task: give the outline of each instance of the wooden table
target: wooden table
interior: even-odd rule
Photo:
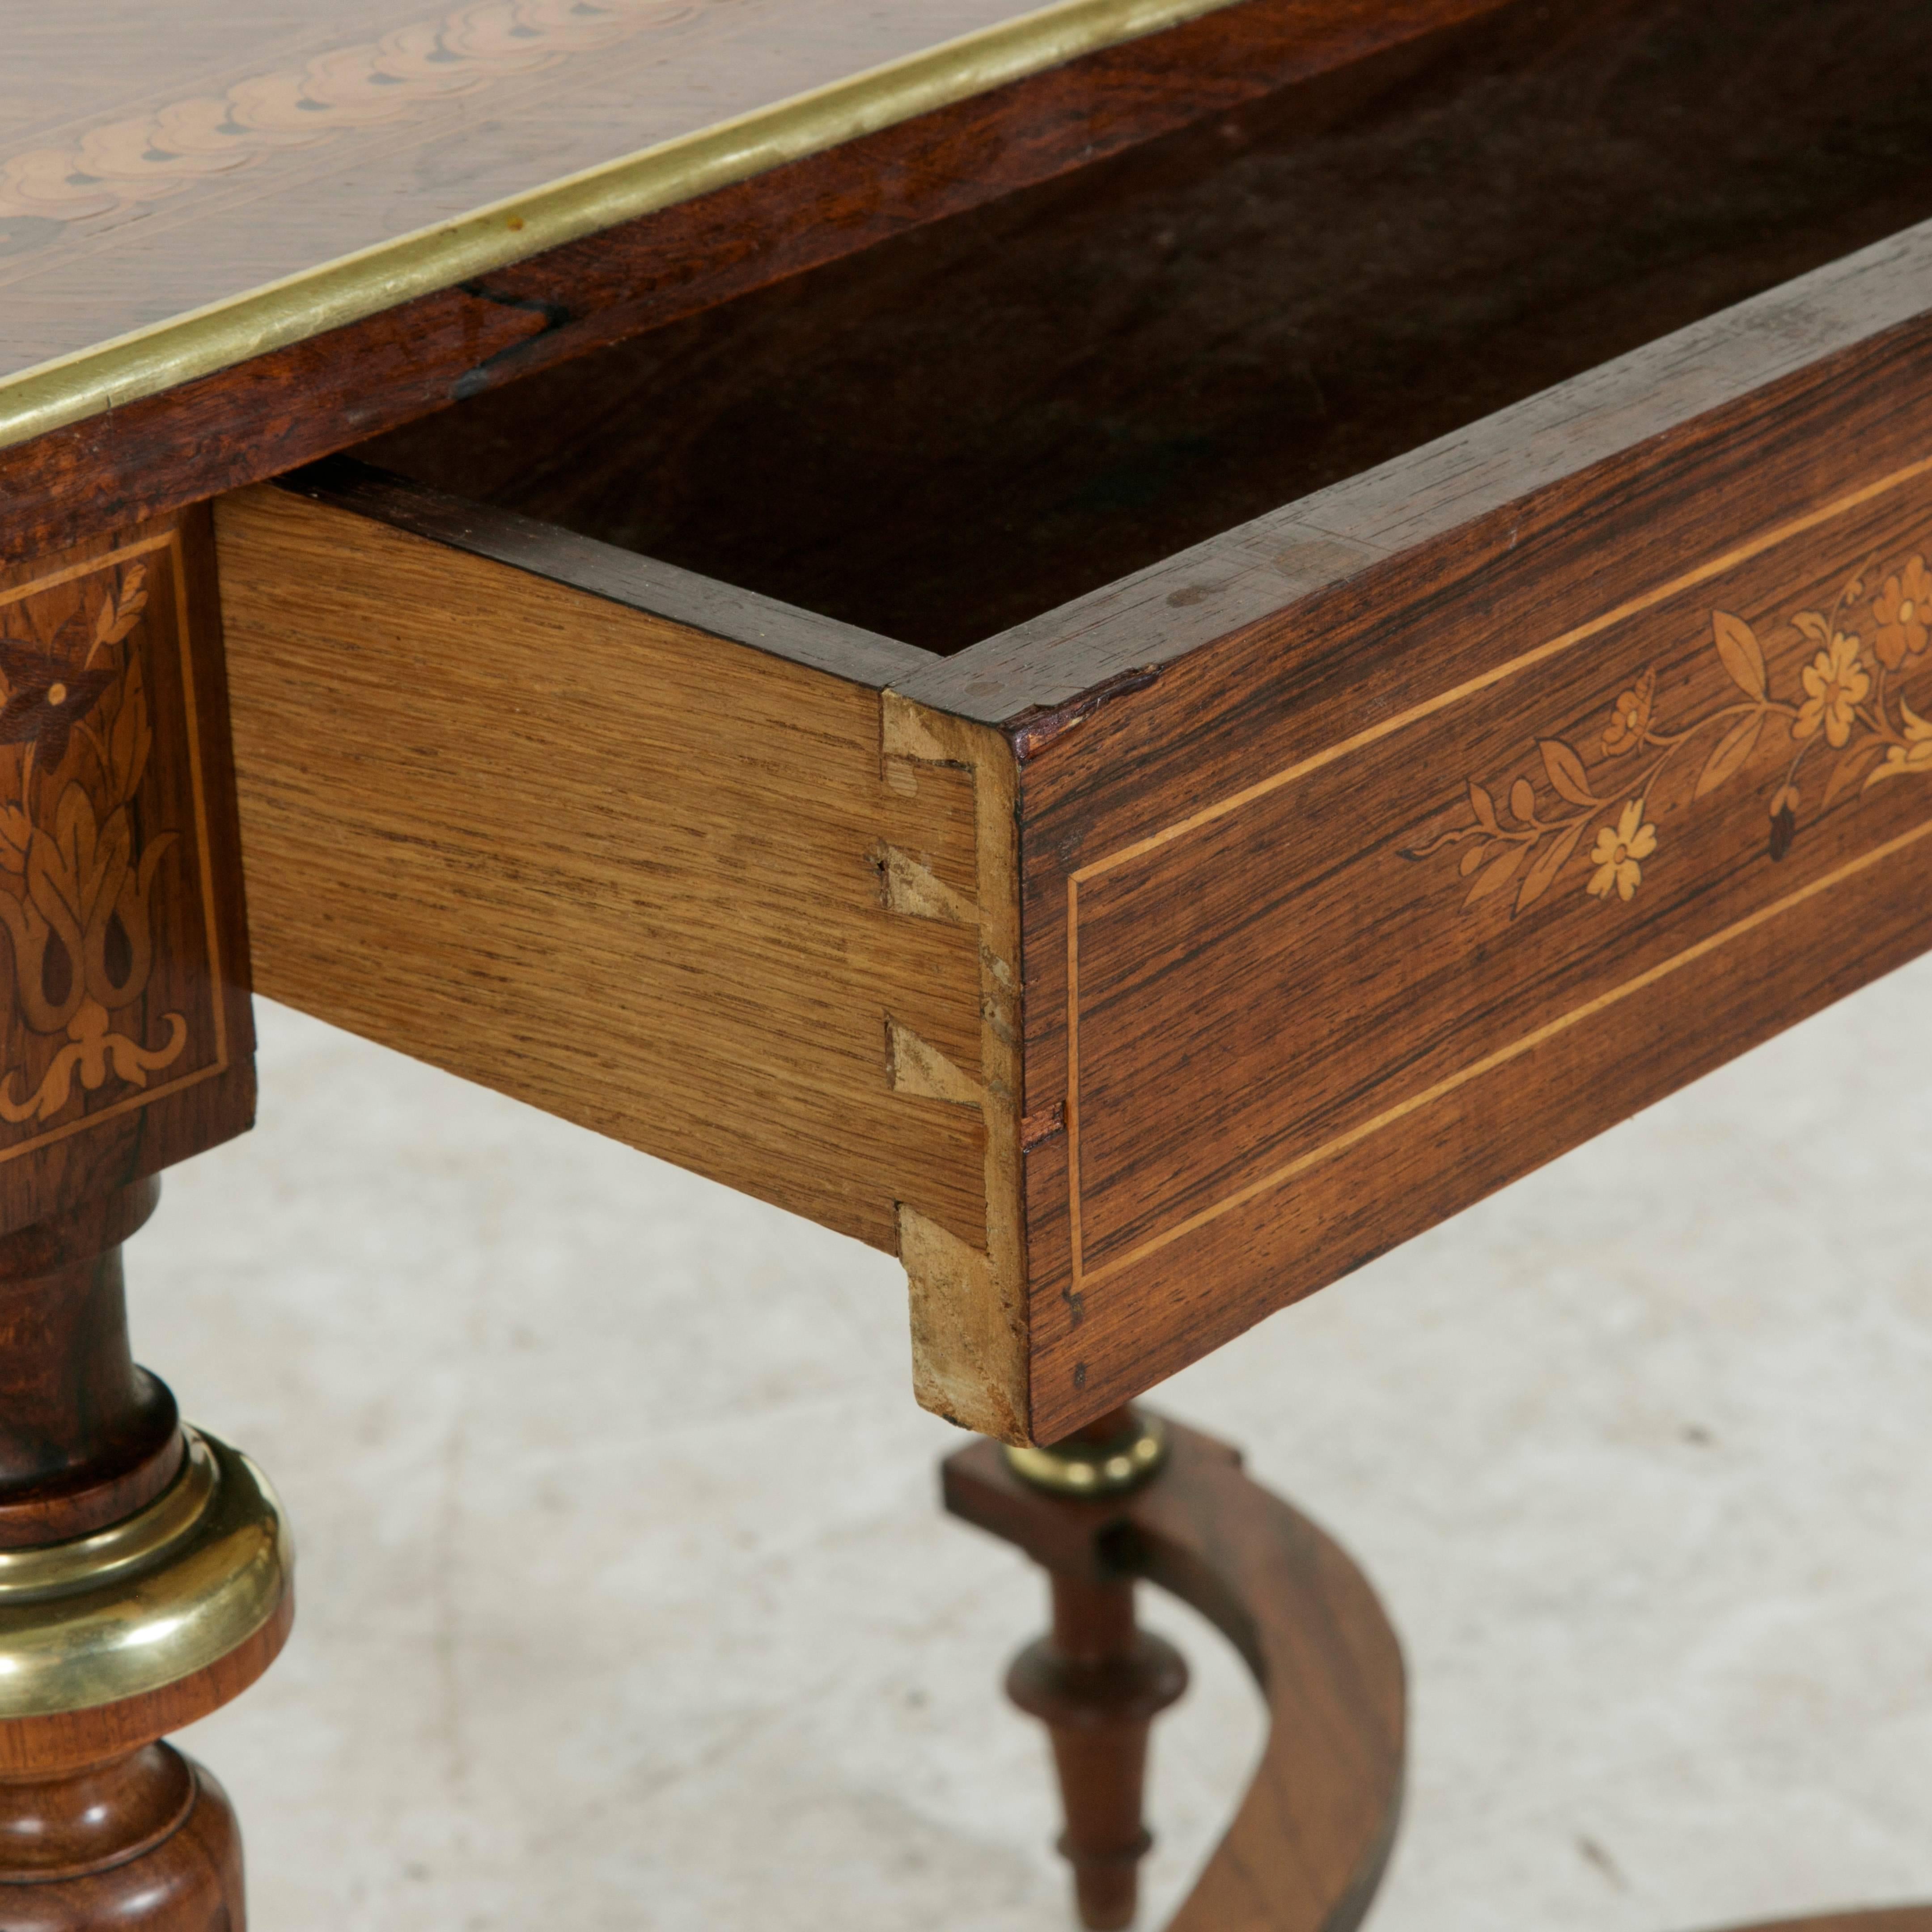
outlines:
[[[1341,1928],[1364,1910],[1394,1832],[1402,1760],[1400,1653],[1348,1559],[1213,1443],[1125,1406],[1166,1374],[1911,956],[1932,931],[1932,47],[1913,0],[1070,0],[1028,14],[997,0],[361,0],[328,14],[88,0],[10,28],[0,91],[0,914],[8,973],[0,1114],[0,1927],[241,1926],[240,1841],[219,1788],[159,1742],[266,1668],[293,1614],[289,1533],[267,1481],[128,1359],[118,1258],[169,1166],[248,1126],[252,988],[896,1252],[906,1268],[917,1399],[987,1438],[947,1465],[948,1505],[1030,1550],[1054,1577],[1055,1634],[1021,1656],[1010,1688],[1053,1731],[1088,1922],[1131,1916],[1146,1729],[1185,1673],[1132,1620],[1140,1576],[1201,1604],[1256,1666],[1277,1721],[1263,1774],[1178,1925]]]

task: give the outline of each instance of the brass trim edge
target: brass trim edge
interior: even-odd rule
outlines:
[[[218,1466],[203,1438],[186,1429],[182,1464],[166,1490],[135,1514],[94,1532],[68,1541],[0,1551],[0,1614],[20,1604],[66,1596],[82,1591],[98,1592],[122,1578],[152,1571],[200,1524],[220,1484]]]
[[[1112,46],[1179,25],[1239,0],[1058,0],[1057,4],[544,185],[18,373],[0,382],[0,449],[185,383],[622,223],[718,190]]]
[[[292,1587],[294,1554],[285,1519],[272,1486],[246,1455],[190,1430],[182,1471],[168,1490],[136,1516],[89,1536],[57,1545],[7,1553],[5,1590],[0,1592],[0,1720],[67,1714],[153,1693],[194,1675],[233,1652],[272,1620]]]
[[[1170,1445],[1167,1426],[1160,1416],[1135,1409],[1132,1426],[1124,1434],[1096,1444],[1078,1437],[1049,1446],[1005,1446],[1004,1458],[1012,1472],[1033,1487],[1066,1497],[1096,1498],[1124,1494],[1141,1486],[1160,1472],[1168,1459]]]

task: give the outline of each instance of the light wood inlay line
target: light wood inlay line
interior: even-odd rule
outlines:
[[[178,529],[169,534],[182,684],[186,704],[186,740],[194,816],[196,849],[201,870],[205,927],[212,977],[216,986],[223,984],[226,976],[218,934],[214,867],[205,791],[184,550]],[[215,1045],[214,1061],[208,1072],[225,1072],[230,1063],[225,1002],[218,997],[212,1002]]]
[[[1798,536],[1820,527],[1932,472],[1932,458],[1928,458],[1790,521],[1506,662],[1198,811],[1159,831],[1109,853],[1070,875],[1070,910],[1073,887],[1214,822],[1302,778],[1547,661],[1681,593],[1720,577]]]
[[[224,1058],[165,1083],[135,1094],[110,1106],[97,1109],[0,1153],[0,1162],[8,1162],[98,1127],[102,1122],[143,1108],[164,1096],[178,1094],[228,1071],[228,1062]]]
[[[171,551],[178,565],[180,552],[178,534],[170,532],[121,547],[110,553],[37,577],[9,590],[0,590],[0,608],[4,608],[80,578],[96,574],[106,568],[166,549]]]
[[[1215,823],[1292,783],[1541,664],[1687,591],[1719,578],[1793,538],[1823,526],[1932,472],[1932,457],[1904,467],[1775,527],[1522,654],[1097,859],[1070,874],[1067,882],[1067,1066],[1068,1200],[1072,1293],[1130,1267],[1184,1236],[1270,1191],[1539,1045],[1919,839],[1932,824],[1902,836],[1690,946],[1629,981],[1564,1014],[1220,1198],[1090,1271],[1084,1267],[1082,1222],[1080,1084],[1079,890],[1082,885]]]
[[[196,860],[197,865],[212,983],[218,988],[224,980],[193,668],[194,647],[185,550],[180,530],[176,528],[46,574],[0,593],[0,609],[10,606],[70,582],[92,576],[140,558],[165,551],[169,560],[185,711],[185,740],[189,766]],[[214,1055],[209,1064],[151,1086],[0,1151],[1,1164],[93,1129],[105,1120],[138,1110],[229,1071],[231,1064],[225,1003],[218,995],[210,1000],[214,1042]]]
[[[1769,921],[1918,842],[1932,832],[1931,820],[1876,848],[1671,957],[1647,971],[1556,1018],[1203,1209],[1090,1272],[1082,1270],[1076,1245],[1074,1273],[1077,1286],[1117,1273],[1201,1227],[1245,1204],[1483,1076],[1716,951]]]

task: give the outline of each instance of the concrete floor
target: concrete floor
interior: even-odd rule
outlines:
[[[243,1807],[256,1932],[644,1928],[1046,1932],[1066,1924],[1042,1742],[995,1694],[1005,1654],[1039,1624],[1040,1586],[1016,1556],[937,1514],[931,1466],[956,1437],[910,1403],[900,1276],[885,1258],[291,1014],[263,1008],[262,1127],[172,1177],[158,1220],[130,1251],[136,1343],[196,1417],[257,1454],[280,1485],[302,1539],[302,1615],[282,1662],[242,1702],[186,1736]],[[1412,1673],[1413,1767],[1406,1832],[1372,1924],[1377,1932],[1652,1932],[1932,1890],[1932,1239],[1926,1221],[1932,1134],[1932,962],[1897,976],[1240,1341],[1160,1392],[1171,1410],[1246,1442],[1255,1468],[1341,1534],[1379,1585],[1405,1636]],[[1226,1817],[1260,1735],[1254,1699],[1219,1639],[1175,1610],[1159,1618],[1194,1659],[1197,1688],[1157,1735],[1150,1913],[1158,1924]]]

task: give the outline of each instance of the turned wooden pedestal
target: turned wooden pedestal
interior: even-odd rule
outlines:
[[[241,1932],[245,1923],[241,1841],[230,1803],[214,1778],[160,1741],[244,1690],[281,1648],[293,1616],[292,1545],[272,1490],[245,1456],[182,1424],[170,1390],[131,1358],[122,1249],[156,1209],[160,1169],[243,1130],[253,1118],[254,1085],[240,872],[208,521],[205,512],[163,519],[0,572],[0,1932]]]
[[[266,1668],[284,1642],[293,1615],[292,1552],[274,1495],[245,1457],[178,1424],[171,1396],[128,1356],[119,1242],[152,1211],[159,1186],[151,1180],[120,1190],[106,1202],[0,1238],[0,1310],[9,1384],[0,1406],[0,1925],[7,1932],[113,1926],[155,1932],[238,1932],[245,1922],[240,1841],[232,1808],[218,1783],[159,1740],[238,1695]]]
[[[1059,1847],[1073,1868],[1077,1901],[1082,1922],[1095,1932],[1114,1932],[1133,1923],[1137,1904],[1137,1864],[1152,1844],[1141,1815],[1148,1736],[1152,1719],[1184,1694],[1186,1683],[1186,1664],[1172,1645],[1135,1625],[1133,1581],[1052,1575],[1051,1634],[1027,1647],[1015,1660],[1006,1679],[1007,1694],[1018,1706],[1046,1724],[1051,1738],[1067,1822]]]

